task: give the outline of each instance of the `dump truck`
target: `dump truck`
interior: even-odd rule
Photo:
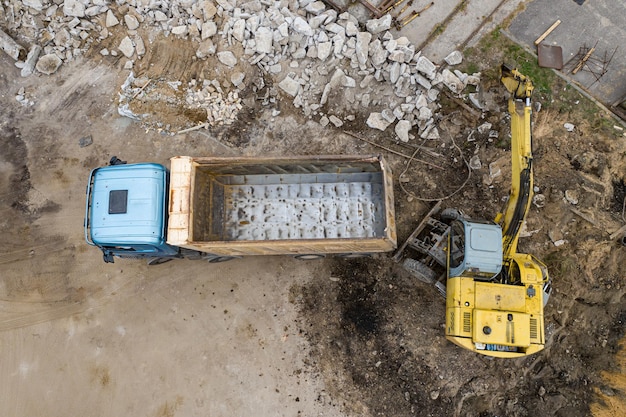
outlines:
[[[104,262],[111,263],[116,258],[146,258],[151,265],[177,258],[204,259],[212,263],[250,255],[291,255],[300,259],[313,259],[332,254],[347,257],[367,256],[374,253],[391,251],[397,248],[392,177],[391,169],[382,156],[343,156],[301,156],[278,158],[240,157],[200,157],[178,156],[170,159],[170,169],[156,163],[127,164],[116,157],[112,158],[109,165],[97,168],[90,172],[87,188],[84,229],[86,242],[102,250]]]
[[[501,80],[510,94],[508,109],[511,116],[511,149],[512,169],[511,188],[506,205],[493,221],[471,219],[455,208],[441,209],[441,202],[437,203],[423,219],[392,258],[401,263],[409,273],[421,281],[434,285],[446,300],[445,334],[447,339],[466,349],[489,356],[512,358],[526,356],[544,349],[545,339],[543,310],[551,291],[551,283],[546,265],[532,255],[521,253],[517,250],[519,235],[532,201],[533,191],[533,169],[531,123],[531,104],[532,82],[517,70],[503,65]]]

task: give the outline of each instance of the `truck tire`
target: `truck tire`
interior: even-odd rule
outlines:
[[[456,220],[462,217],[461,213],[457,209],[451,208],[446,208],[441,212],[440,217],[443,223],[450,223],[454,220]]]
[[[320,259],[325,257],[325,255],[323,254],[301,254],[299,255],[295,255],[294,258],[300,260],[315,260]]]
[[[423,263],[419,261],[412,259],[408,258],[404,260],[403,267],[413,276],[419,280],[423,282],[428,284],[432,284],[436,281],[437,277],[435,272]]]
[[[229,256],[216,256],[211,258],[207,261],[210,263],[219,263],[229,261],[235,259],[235,257]]]
[[[359,258],[368,258],[372,256],[372,254],[370,253],[345,253],[337,255],[342,258],[352,259]]]
[[[147,265],[152,266],[162,264],[170,261],[175,258],[171,257],[158,257],[156,258],[150,258],[147,263]]]

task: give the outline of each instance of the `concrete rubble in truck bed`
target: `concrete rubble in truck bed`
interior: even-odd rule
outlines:
[[[116,50],[103,48],[99,52],[103,57],[124,55],[128,60],[123,68],[130,69],[145,53],[149,30],[185,39],[197,46],[196,58],[203,60],[214,55],[229,71],[239,65],[255,65],[265,77],[279,88],[270,88],[264,104],[275,103],[279,93],[308,117],[339,127],[347,120],[340,111],[358,108],[371,113],[366,122],[369,127],[384,131],[394,123],[397,138],[405,142],[414,137],[410,132],[414,127],[422,139],[438,139],[436,126],[439,92],[445,89],[454,95],[460,95],[468,84],[479,85],[479,74],[470,75],[446,69],[442,72],[404,37],[395,38],[389,31],[392,21],[390,15],[366,21],[366,31],[360,31],[356,17],[346,12],[339,15],[320,1],[304,0],[288,0],[269,2],[254,0],[241,3],[234,0],[180,0],[167,1],[145,0],[121,0],[113,4],[100,0],[65,0],[61,3],[48,0],[29,0],[24,2],[10,1],[0,12],[8,26],[8,33],[19,33],[18,42],[31,52],[22,62],[11,45],[12,54],[24,77],[34,73],[52,74],[65,62],[73,60],[118,31],[126,31]],[[244,90],[249,83],[242,72],[233,70],[228,87],[214,80],[197,80],[184,86],[182,106],[205,109],[208,113],[206,127],[233,123],[242,107],[238,91]],[[141,120],[143,115],[133,115],[127,103],[146,86],[126,82],[120,92],[120,113]],[[462,53],[453,52],[445,59],[452,65],[462,62]],[[341,97],[340,102],[326,112],[328,98],[334,95]],[[266,83],[252,85],[255,92],[265,88]],[[232,51],[242,51],[239,57]]]

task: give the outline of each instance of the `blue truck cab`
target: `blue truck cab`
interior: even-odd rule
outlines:
[[[167,170],[163,165],[152,163],[140,163],[136,164],[118,164],[97,168],[91,171],[88,182],[85,215],[85,238],[88,244],[101,248],[105,262],[112,263],[114,257],[127,258],[170,258],[179,257],[179,249],[166,243],[167,194],[168,174]]]

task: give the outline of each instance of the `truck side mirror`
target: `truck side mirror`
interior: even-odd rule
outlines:
[[[116,156],[112,156],[109,162],[109,165],[113,166],[114,165],[122,165],[128,163],[125,161],[121,160]]]
[[[103,250],[103,259],[105,263],[114,263],[114,256],[108,251]]]

